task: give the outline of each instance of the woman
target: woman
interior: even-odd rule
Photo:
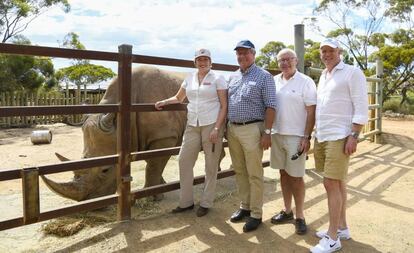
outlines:
[[[198,156],[201,147],[203,148],[205,156],[205,180],[203,193],[200,202],[200,206],[196,213],[198,217],[206,215],[213,204],[219,163],[220,154],[222,149],[222,142],[227,111],[227,84],[223,77],[215,74],[211,69],[211,55],[209,50],[205,49],[200,49],[195,52],[194,62],[197,70],[186,77],[176,95],[167,99],[156,102],[155,108],[160,111],[164,105],[171,104],[182,103],[187,96],[189,103],[187,107],[188,111],[187,118],[187,126],[184,134],[182,146],[179,155],[180,187],[180,197],[179,206],[172,210],[173,214],[193,209],[194,205],[193,192],[192,188],[194,179],[193,168]]]

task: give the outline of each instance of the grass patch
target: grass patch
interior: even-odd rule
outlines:
[[[383,103],[383,112],[390,111],[394,112],[395,113],[399,113],[407,115],[414,115],[414,95],[413,97],[409,97],[407,101],[401,105],[400,106],[401,101],[401,97],[392,97]]]
[[[41,229],[46,235],[54,235],[60,237],[67,237],[73,235],[77,233],[86,227],[93,227],[112,222],[116,221],[116,213],[112,209],[108,212],[107,210],[104,214],[100,215],[94,212],[90,212],[77,214],[68,216],[60,217],[49,222],[43,225]]]

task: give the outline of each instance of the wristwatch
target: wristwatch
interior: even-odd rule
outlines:
[[[355,139],[358,139],[360,133],[355,131],[352,131],[350,135],[351,136]]]
[[[305,135],[302,137],[308,140],[311,140],[312,138],[312,136],[310,135]]]
[[[271,129],[265,129],[264,132],[265,134],[270,135],[271,133]]]

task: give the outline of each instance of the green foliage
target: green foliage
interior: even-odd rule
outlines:
[[[94,83],[107,80],[115,76],[115,73],[111,69],[98,65],[86,63],[84,64],[79,64],[57,70],[56,76],[59,80],[64,81],[69,81],[75,83],[77,86]]]
[[[375,67],[372,63],[379,57],[384,62],[384,73],[383,77],[384,83],[384,100],[387,100],[391,95],[398,94],[402,96],[402,102],[407,99],[406,93],[414,90],[413,76],[414,68],[414,40],[413,31],[414,23],[412,19],[413,17],[414,0],[322,0],[314,10],[314,14],[319,18],[309,18],[305,19],[315,30],[321,33],[321,35],[338,39],[341,43],[344,49],[348,54],[344,54],[344,61],[351,63],[355,61],[364,72],[365,74],[370,75],[375,74]],[[323,34],[318,26],[318,19],[325,19],[332,23],[336,28]],[[400,28],[390,33],[381,33],[383,23],[388,21],[396,22]]]
[[[70,10],[70,6],[68,0],[0,0],[0,35],[2,38],[2,42],[6,42],[8,40],[24,31],[30,23],[32,21],[41,14],[45,11],[53,6],[58,5],[63,6],[64,11],[67,12]]]
[[[75,59],[72,66],[60,69],[56,72],[56,77],[59,81],[70,82],[74,83],[78,86],[78,90],[80,89],[81,85],[85,85],[107,80],[115,76],[115,73],[111,69],[98,65],[90,64],[88,60]],[[85,49],[85,46],[80,42],[78,34],[71,32],[66,35],[61,46],[68,48],[77,49]]]
[[[2,54],[0,57],[0,92],[3,92],[19,90],[24,90],[33,91],[44,85],[47,87],[52,87],[56,82],[54,75],[54,68],[51,59],[47,57],[38,57],[19,55],[8,55]],[[17,44],[30,44],[30,41],[22,37],[15,37],[21,39],[14,42]]]
[[[413,95],[408,102],[401,104],[402,97],[392,97],[388,99],[388,100],[384,102],[382,112],[391,111],[395,113],[400,113],[408,115],[414,115],[414,95]]]
[[[277,63],[276,59],[277,53],[282,49],[287,47],[281,42],[271,41],[270,40],[260,51],[260,55],[256,57],[256,63],[257,65],[267,69],[277,69]]]

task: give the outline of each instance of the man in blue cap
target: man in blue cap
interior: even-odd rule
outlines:
[[[258,228],[262,221],[263,191],[263,169],[262,164],[263,150],[268,149],[271,145],[271,129],[275,115],[276,101],[276,92],[274,80],[271,74],[255,65],[255,48],[252,42],[248,40],[242,40],[236,45],[235,49],[237,58],[240,68],[229,78],[228,101],[228,137],[229,149],[236,178],[241,201],[240,208],[231,216],[230,221],[235,222],[241,221],[245,218],[248,218],[243,228],[244,232],[252,231]]]

